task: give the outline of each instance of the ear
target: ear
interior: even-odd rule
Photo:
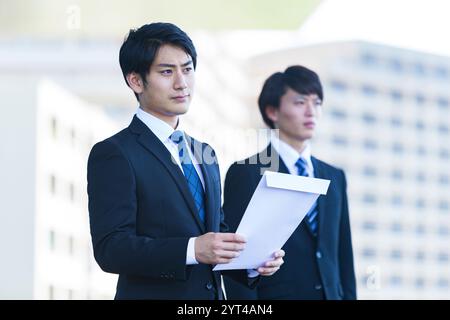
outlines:
[[[278,108],[276,108],[270,105],[268,105],[265,109],[266,116],[273,122],[276,123],[278,122]]]
[[[140,75],[134,72],[130,73],[126,76],[127,82],[131,89],[137,94],[139,94],[143,92],[145,87],[142,79]]]

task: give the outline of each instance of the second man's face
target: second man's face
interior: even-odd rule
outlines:
[[[283,135],[290,139],[298,141],[305,141],[311,139],[314,134],[318,119],[320,118],[322,109],[321,110],[322,100],[315,94],[303,95],[289,88],[282,97],[281,96],[279,109],[275,111],[274,117],[274,121],[276,128],[280,129],[280,135]]]
[[[148,74],[146,79],[147,84],[139,95],[141,107],[146,111],[166,122],[171,123],[175,123],[178,116],[187,112],[193,95],[195,80],[195,74],[192,59],[183,49],[172,45],[162,45],[159,49]]]

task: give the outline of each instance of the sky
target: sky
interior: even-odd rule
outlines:
[[[317,8],[305,21],[298,31],[298,41],[303,44],[309,44],[345,40],[363,40],[441,55],[450,56],[450,1],[446,0],[325,0]]]

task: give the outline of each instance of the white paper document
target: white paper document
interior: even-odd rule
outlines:
[[[330,180],[319,179],[267,171],[266,170],[252,197],[236,232],[246,238],[246,245],[239,257],[235,258],[229,263],[216,265],[213,270],[250,269],[255,269],[261,266],[266,262],[273,259],[272,254],[283,246],[301,222],[321,193],[326,195]]]

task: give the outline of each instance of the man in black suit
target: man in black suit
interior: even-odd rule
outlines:
[[[129,127],[94,146],[88,159],[88,187],[90,224],[94,253],[97,262],[104,271],[119,274],[116,299],[223,299],[219,272],[211,271],[214,264],[228,263],[244,249],[246,239],[234,233],[220,233],[226,231],[221,210],[221,192],[219,170],[215,153],[209,145],[197,141],[179,130],[179,116],[187,112],[193,94],[196,62],[196,52],[193,44],[187,34],[174,25],[167,23],[152,23],[130,31],[120,50],[120,65],[127,84],[133,91],[140,105]],[[280,250],[274,253],[274,258],[257,270],[241,270],[229,273],[237,280],[251,288],[259,281],[259,275],[269,276],[277,271],[283,262],[284,251]]]
[[[261,114],[266,124],[273,129],[279,129],[279,137],[273,134],[269,146],[260,153],[232,165],[226,175],[223,207],[226,222],[232,230],[236,230],[250,200],[263,174],[266,169],[283,173],[329,179],[331,182],[326,195],[321,195],[308,214],[283,247],[286,253],[285,263],[282,269],[272,277],[262,279],[257,288],[253,290],[246,288],[225,276],[225,288],[228,298],[233,299],[356,299],[356,290],[345,176],[343,171],[311,156],[311,147],[309,141],[312,137],[322,110],[323,92],[320,80],[316,73],[302,66],[291,66],[284,71],[273,74],[266,80],[258,101]]]

